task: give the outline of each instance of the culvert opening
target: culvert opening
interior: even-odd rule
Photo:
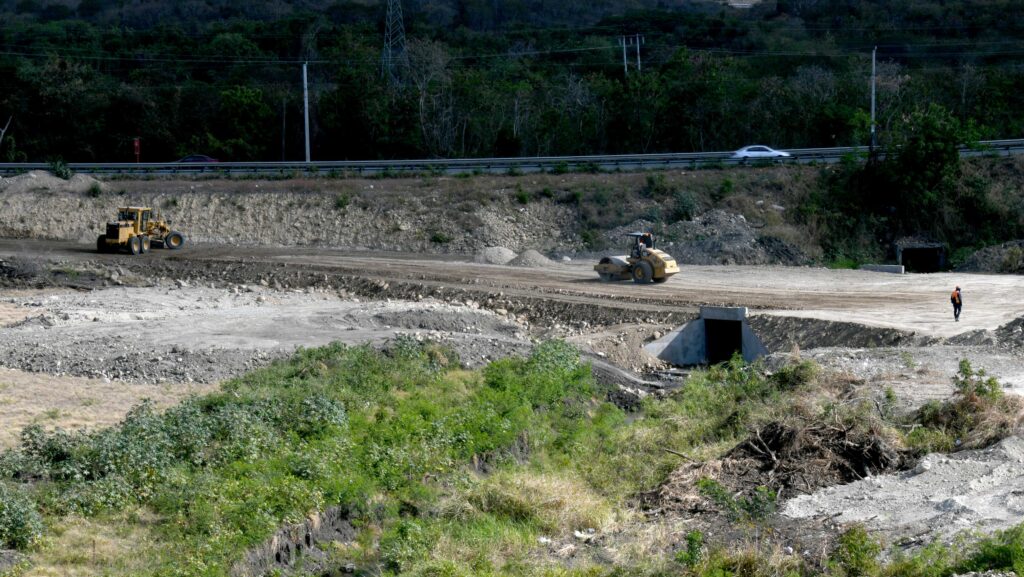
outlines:
[[[715,364],[728,361],[737,353],[746,361],[750,362],[765,355],[767,351],[757,335],[752,331],[747,319],[747,309],[743,307],[725,307],[701,306],[700,317],[644,346],[644,350],[649,354],[661,360],[680,366],[690,366],[708,364]]]
[[[729,361],[736,352],[742,353],[743,338],[742,331],[742,321],[704,319],[706,356],[708,364],[716,364]]]
[[[901,255],[901,263],[905,268],[907,272],[926,273],[938,272],[944,269],[945,265],[945,253],[943,247],[909,247],[903,249]]]

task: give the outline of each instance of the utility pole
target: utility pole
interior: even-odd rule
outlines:
[[[871,118],[870,137],[869,154],[873,159],[876,143],[876,59],[877,45],[872,50],[872,67],[871,90]]]
[[[644,35],[639,34],[635,34],[630,36],[620,36],[619,43],[622,48],[622,52],[624,71],[624,75],[628,76],[629,70],[628,66],[627,49],[634,46],[636,51],[636,68],[638,73],[642,71],[642,65],[640,51],[640,46],[645,43],[645,39]]]
[[[304,115],[305,141],[305,160],[308,164],[311,160],[310,151],[309,118],[309,103],[308,92],[307,69],[308,62],[304,62],[302,67],[303,83]]]
[[[382,76],[392,85],[397,85],[401,83],[400,69],[408,66],[408,57],[406,53],[406,44],[404,24],[401,0],[387,0],[387,7],[385,25],[385,33],[381,64]]]
[[[626,37],[622,36],[619,40],[620,45],[622,48],[622,53],[624,72],[624,76],[628,76],[628,69],[627,50]]]

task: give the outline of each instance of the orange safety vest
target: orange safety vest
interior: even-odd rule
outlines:
[[[951,295],[951,301],[959,305],[961,301],[959,291],[955,290],[954,290]]]

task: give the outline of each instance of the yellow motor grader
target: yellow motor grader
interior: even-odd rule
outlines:
[[[180,232],[171,229],[169,222],[154,216],[151,208],[145,207],[119,207],[116,220],[106,224],[106,232],[97,239],[97,252],[110,252],[125,250],[134,255],[148,253],[152,245],[173,250],[181,248],[185,242],[185,236]]]
[[[636,284],[661,283],[667,281],[669,277],[679,272],[678,266],[674,258],[661,250],[656,249],[654,237],[651,233],[634,232],[626,235],[633,239],[630,255],[603,257],[594,268],[598,273],[601,280],[607,282],[632,279]]]

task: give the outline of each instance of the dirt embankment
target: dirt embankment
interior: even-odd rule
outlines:
[[[69,182],[39,171],[0,180],[0,237],[93,242],[119,205],[150,205],[196,242],[251,246],[316,246],[423,253],[474,255],[486,247],[504,247],[517,254],[531,249],[554,257],[622,250],[626,242],[619,232],[637,227],[653,231],[663,239],[660,245],[684,263],[803,264],[816,249],[806,235],[785,222],[783,203],[794,205],[799,192],[784,192],[787,183],[801,182],[803,191],[814,178],[796,178],[793,173],[810,170],[797,167],[748,171],[727,176],[717,170],[658,174],[659,193],[652,193],[648,174],[579,174],[508,177],[433,177],[390,179],[194,180],[117,180],[102,182],[78,174]],[[676,211],[674,195],[685,194],[692,206],[692,220]],[[736,192],[726,198],[719,192],[724,178]]]

